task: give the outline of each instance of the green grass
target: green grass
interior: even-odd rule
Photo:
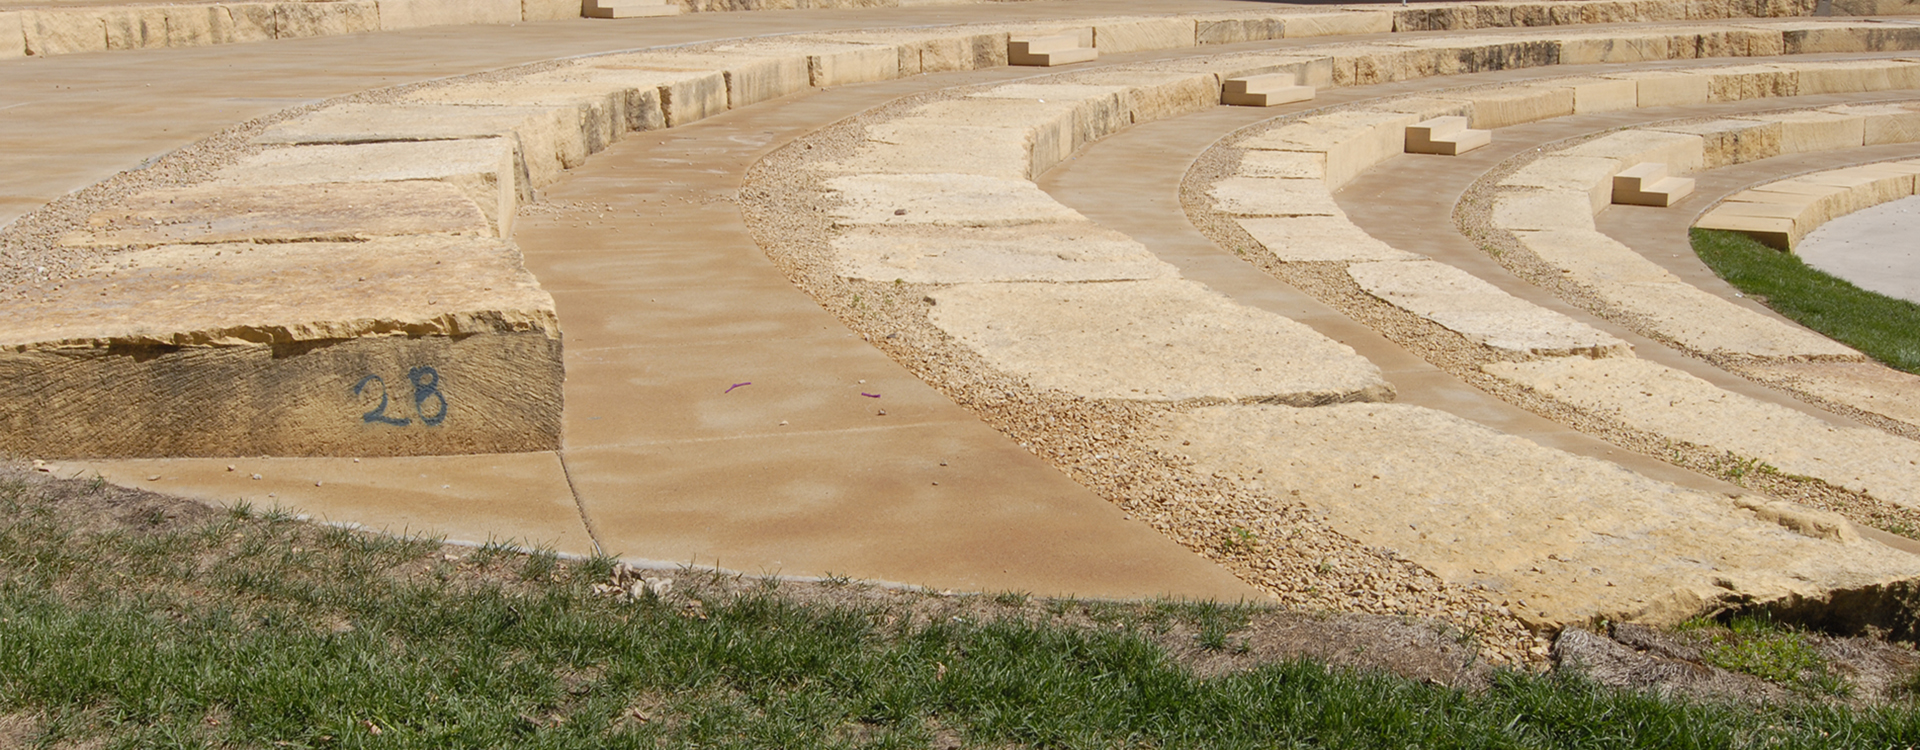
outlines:
[[[612,560],[568,561],[491,546],[452,560],[432,541],[395,539],[242,514],[174,518],[154,509],[65,511],[85,504],[44,502],[30,486],[0,484],[0,746],[335,748],[907,747],[948,746],[1063,748],[1550,748],[1903,747],[1920,742],[1920,714],[1905,706],[1858,712],[1814,706],[1756,708],[1694,704],[1604,689],[1577,678],[1504,673],[1478,694],[1298,661],[1199,679],[1147,636],[1168,618],[1185,621],[1222,649],[1253,610],[1246,607],[1043,603],[1032,611],[1084,612],[1093,626],[1049,625],[1047,618],[915,617],[894,599],[799,600],[778,582],[754,583],[682,573],[671,596],[628,599],[594,592]],[[132,520],[119,526],[90,523],[88,513]]]
[[[1786,317],[1856,349],[1888,365],[1912,373],[1920,373],[1920,305],[1874,293],[1805,265],[1796,255],[1778,251],[1738,232],[1694,229],[1692,236],[1693,249],[1717,274],[1737,288]]]
[[[1826,659],[1817,651],[1804,631],[1777,623],[1763,614],[1735,616],[1723,627],[1715,623],[1695,621],[1685,627],[1702,632],[1708,639],[1700,655],[1708,663],[1726,670],[1750,674],[1782,686],[1812,694],[1845,697],[1850,693],[1850,686],[1844,679],[1833,673]]]

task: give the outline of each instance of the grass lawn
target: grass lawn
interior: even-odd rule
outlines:
[[[1778,251],[1739,232],[1693,229],[1692,246],[1706,264],[1735,287],[1788,318],[1898,369],[1920,375],[1920,304],[1873,293],[1808,266],[1792,253]]]
[[[1495,672],[1471,690],[1303,660],[1198,671],[1192,655],[1235,652],[1254,608],[1186,604],[1047,601],[1016,595],[961,597],[870,589],[854,584],[796,584],[681,572],[665,595],[624,596],[607,583],[617,574],[612,560],[572,562],[496,548],[464,549],[323,527],[269,514],[229,513],[96,483],[33,481],[17,470],[0,475],[0,747],[481,748],[755,747],[1220,748],[1882,748],[1920,745],[1920,716],[1910,703],[1858,710],[1812,704],[1772,707],[1692,703],[1606,689],[1576,677]]]

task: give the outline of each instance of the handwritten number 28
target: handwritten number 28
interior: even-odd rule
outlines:
[[[442,423],[447,416],[448,406],[445,396],[439,389],[440,378],[436,370],[430,367],[415,367],[409,371],[408,378],[413,388],[414,411],[422,423],[429,426],[436,426]],[[406,426],[412,423],[412,418],[391,416],[386,413],[391,403],[384,378],[370,374],[361,379],[352,389],[353,395],[358,396],[377,387],[379,398],[378,404],[361,416],[364,423]],[[429,414],[426,405],[430,401],[435,402],[435,409]]]

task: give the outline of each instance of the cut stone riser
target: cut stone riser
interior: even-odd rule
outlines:
[[[536,332],[463,336],[371,337],[277,345],[198,347],[128,347],[0,353],[0,451],[46,457],[134,457],[276,455],[401,456],[557,450],[560,443],[563,368],[560,341]]]
[[[1728,197],[1726,201],[1702,215],[1694,225],[1699,228],[1746,232],[1779,249],[1792,250],[1799,240],[1820,226],[1839,217],[1878,205],[1914,195],[1916,191],[1916,176],[1920,176],[1920,160],[1870,165],[1802,176],[1759,186]]]

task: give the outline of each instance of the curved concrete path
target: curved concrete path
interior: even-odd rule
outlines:
[[[1795,252],[1809,265],[1875,292],[1920,303],[1920,250],[1909,239],[1920,223],[1920,198],[1910,197],[1871,208],[1829,222],[1807,236]]]

